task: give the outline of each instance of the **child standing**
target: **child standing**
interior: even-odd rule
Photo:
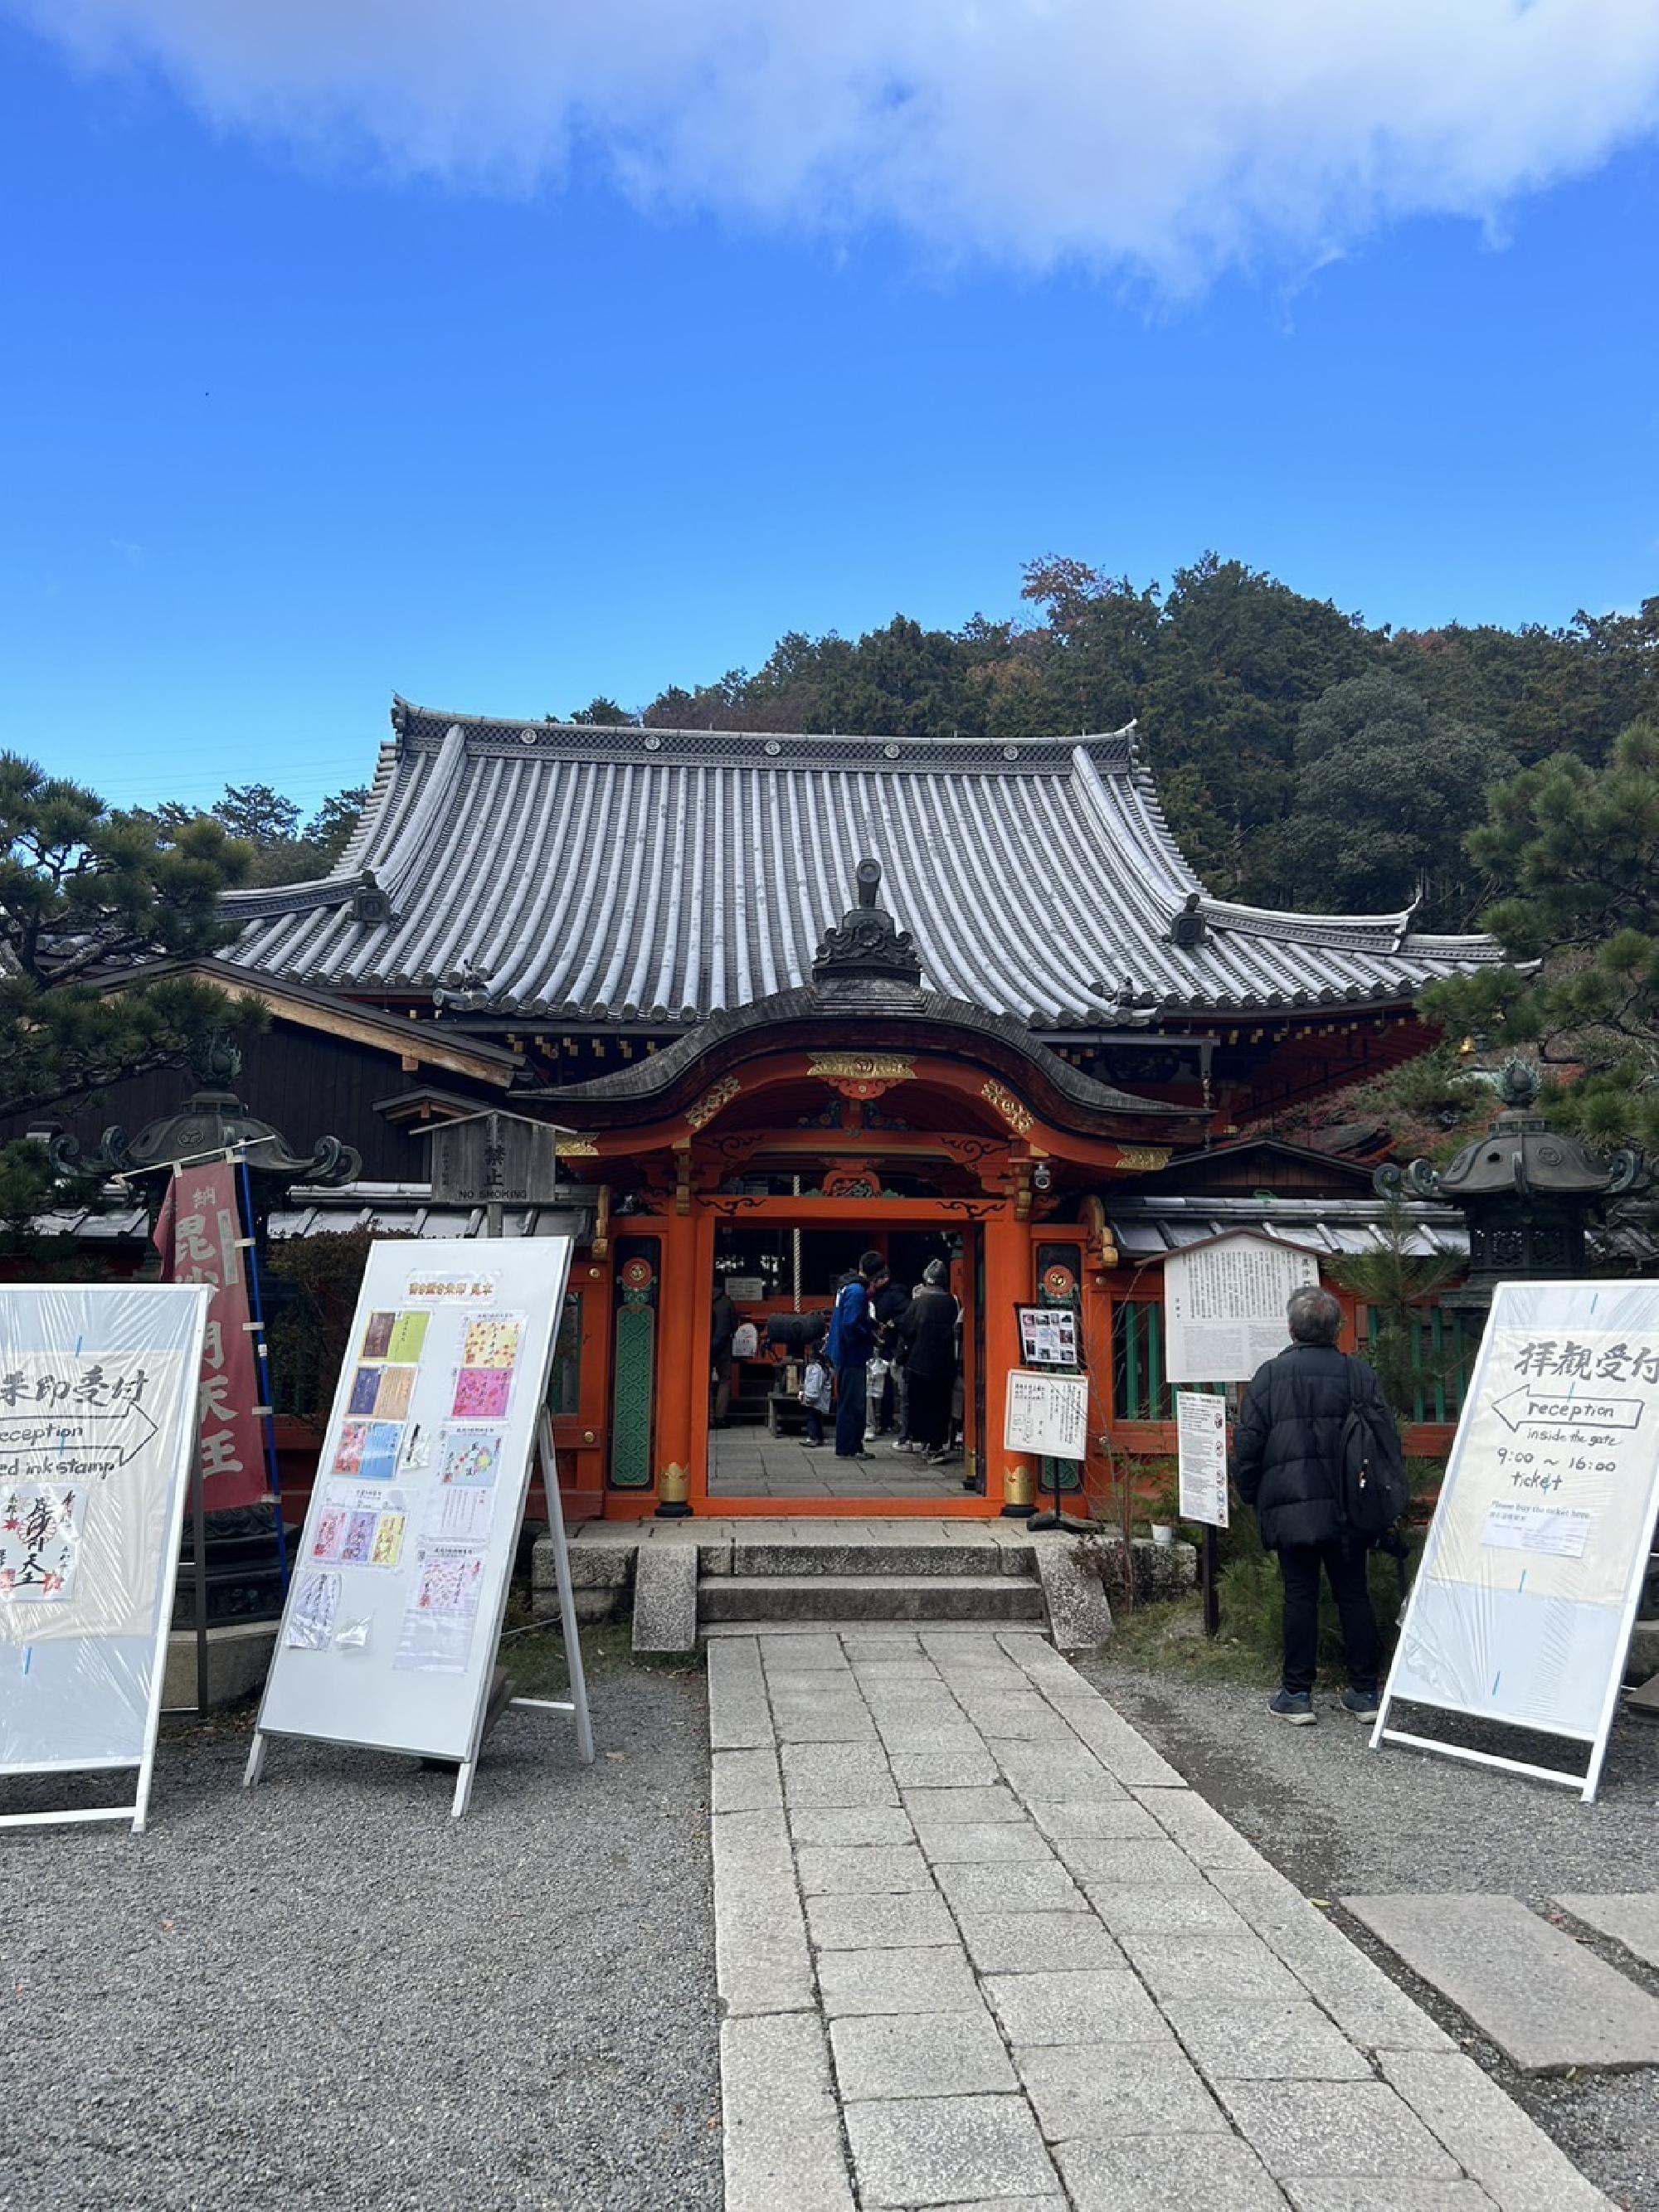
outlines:
[[[819,1354],[815,1352],[806,1366],[799,1394],[800,1401],[805,1408],[807,1433],[805,1448],[820,1448],[824,1443],[823,1416],[830,1411],[832,1403],[832,1371]]]

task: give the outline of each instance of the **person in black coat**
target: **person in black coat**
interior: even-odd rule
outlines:
[[[1374,1718],[1377,1710],[1378,1632],[1369,1592],[1366,1540],[1349,1534],[1342,1512],[1342,1437],[1351,1410],[1362,1404],[1378,1425],[1393,1425],[1375,1372],[1369,1364],[1335,1348],[1343,1316],[1337,1299],[1322,1289],[1305,1285],[1291,1294],[1287,1310],[1291,1345],[1258,1370],[1248,1387],[1237,1425],[1231,1474],[1241,1498],[1256,1511],[1263,1547],[1279,1554],[1284,1584],[1284,1683],[1269,1710],[1294,1725],[1313,1723],[1321,1569],[1328,1577],[1339,1612],[1350,1683],[1342,1705],[1357,1719]]]
[[[957,1304],[946,1285],[945,1262],[936,1259],[925,1267],[923,1282],[897,1324],[898,1353],[904,1369],[908,1437],[933,1464],[945,1458],[950,1424],[951,1398],[957,1367]]]

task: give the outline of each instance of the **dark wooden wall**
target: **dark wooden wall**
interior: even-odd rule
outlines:
[[[235,1091],[249,1110],[276,1126],[296,1152],[307,1154],[319,1137],[331,1135],[356,1146],[363,1155],[364,1178],[375,1181],[426,1181],[428,1147],[424,1140],[388,1123],[373,1103],[412,1088],[420,1079],[403,1071],[398,1056],[282,1023],[248,1042]],[[114,1084],[92,1104],[57,1108],[0,1122],[0,1142],[34,1127],[68,1130],[90,1151],[107,1126],[118,1124],[132,1138],[148,1121],[181,1108],[195,1083],[188,1070],[171,1069]],[[446,1075],[444,1087],[464,1095],[469,1087],[463,1079]],[[479,1103],[492,1103],[480,1090]]]

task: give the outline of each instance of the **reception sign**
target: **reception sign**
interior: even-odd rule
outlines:
[[[1450,1748],[1389,1726],[1389,1705],[1397,1699],[1586,1743],[1591,1750],[1585,1776],[1458,1747],[1450,1754],[1562,1783],[1595,1796],[1659,1507],[1659,1288],[1619,1283],[1504,1284],[1498,1289],[1372,1740]]]
[[[129,1818],[136,1833],[145,1823],[185,1494],[190,1474],[208,1290],[194,1286],[0,1286],[0,1775],[137,1768],[139,1776],[133,1803],[64,1812],[0,1812],[0,1826]]]

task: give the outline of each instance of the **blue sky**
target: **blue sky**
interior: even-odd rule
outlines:
[[[128,802],[211,799],[225,780],[269,779],[306,801],[368,775],[394,689],[425,703],[533,716],[757,664],[784,629],[860,631],[902,610],[931,623],[1015,611],[1023,560],[1060,551],[1144,580],[1215,547],[1381,622],[1565,620],[1659,592],[1659,155],[1643,129],[1626,127],[1535,191],[1488,190],[1488,218],[1409,192],[1310,243],[1279,210],[1243,243],[1209,228],[1199,269],[1154,230],[1070,252],[1066,217],[1016,204],[918,228],[888,204],[815,210],[796,186],[687,179],[643,201],[589,143],[527,175],[480,178],[452,155],[392,165],[351,131],[250,123],[247,85],[201,91],[155,52],[98,68],[37,34],[0,0],[3,460],[0,492],[0,740]],[[1010,251],[1003,220],[1034,231],[1040,251]]]

